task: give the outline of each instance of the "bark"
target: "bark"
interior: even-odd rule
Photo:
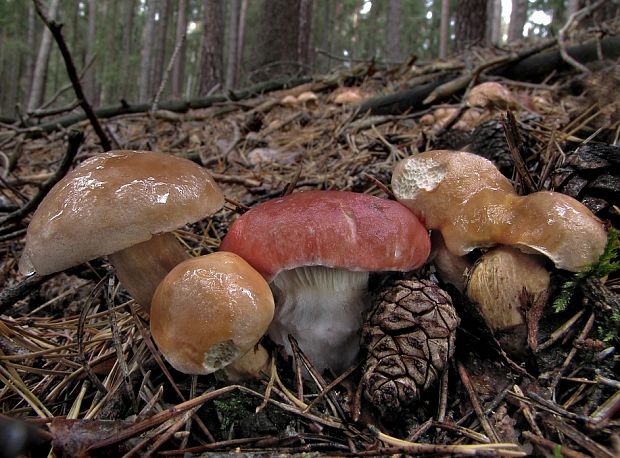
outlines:
[[[300,0],[269,0],[263,2],[259,27],[258,47],[260,55],[254,74],[256,81],[263,81],[298,72],[299,68],[296,64],[299,60],[298,46],[299,36]]]
[[[312,8],[313,4],[312,0],[300,0],[299,19],[298,53],[299,62],[306,65],[310,65],[312,57],[311,48],[311,42]]]
[[[161,83],[166,63],[166,45],[168,30],[168,22],[170,10],[170,0],[160,0],[159,17],[157,35],[154,51],[154,63],[152,73],[153,89],[157,91]]]
[[[501,0],[489,0],[487,8],[487,44],[492,46],[500,43],[501,39],[501,23],[502,19],[501,14],[502,9]]]
[[[186,44],[184,42],[179,51],[179,53],[174,63],[172,75],[171,90],[171,97],[174,99],[182,97],[184,75],[185,55]],[[175,43],[181,42],[186,32],[187,27],[186,12],[186,0],[178,0],[177,18],[176,22]]]
[[[123,11],[122,40],[122,51],[120,60],[121,75],[124,75],[124,79],[121,80],[119,95],[119,99],[125,99],[130,93],[131,82],[132,80],[129,69],[129,58],[133,52],[133,40],[132,40],[136,7],[136,0],[125,0],[123,3],[126,9]]]
[[[26,53],[25,71],[23,77],[21,85],[23,89],[23,98],[22,102],[24,106],[28,106],[28,98],[32,88],[31,88],[35,66],[35,60],[33,51],[35,47],[36,37],[36,14],[34,6],[32,2],[29,2],[28,9],[27,37],[26,41],[29,52]]]
[[[456,49],[460,51],[468,49],[473,46],[479,46],[484,44],[486,32],[487,14],[487,4],[486,0],[460,0],[456,12],[456,28],[455,32],[456,38]]]
[[[402,7],[401,0],[389,0],[387,12],[386,35],[386,59],[390,62],[400,62],[402,58],[401,54],[400,43],[401,27]]]
[[[223,0],[205,0],[204,9],[204,27],[201,70],[199,92],[202,95],[206,95],[216,86],[223,82],[223,52],[224,30],[224,5]]]
[[[139,101],[146,102],[154,93],[152,86],[151,71],[153,61],[153,51],[155,24],[156,4],[156,0],[146,0],[144,5],[145,7],[145,24],[143,29],[140,73],[139,88]]]
[[[510,42],[518,40],[523,37],[523,29],[527,19],[528,0],[512,0],[512,9],[510,17],[510,22],[508,30],[508,41]]]
[[[238,28],[238,42],[236,58],[237,77],[233,85],[236,87],[240,84],[242,69],[242,59],[244,50],[245,38],[245,28],[248,5],[248,0],[241,0],[241,7],[239,15]]]
[[[441,0],[441,15],[440,30],[439,53],[439,59],[445,59],[448,54],[449,28],[450,22],[450,0]]]
[[[33,111],[40,106],[43,102],[45,94],[45,87],[47,76],[47,72],[51,50],[52,40],[52,36],[49,30],[45,29],[42,35],[34,70],[33,77],[28,105],[28,111]],[[51,19],[55,19],[58,13],[60,0],[51,0],[48,15]]]
[[[378,30],[378,21],[380,14],[380,6],[379,2],[374,2],[373,4],[367,20],[367,29],[369,32],[365,33],[364,42],[364,51],[363,58],[369,60],[375,57],[377,53],[377,43],[375,30]],[[326,26],[330,23],[326,21],[325,25],[326,33],[329,33],[329,28]],[[323,49],[327,49],[327,46],[323,46]],[[328,10],[326,14],[330,14]]]
[[[96,0],[87,0],[87,8],[88,20],[87,25],[86,50],[84,62],[86,66],[95,55],[96,35],[96,11],[97,5]],[[93,107],[97,105],[96,90],[96,84],[95,65],[91,65],[84,75],[83,78],[83,86],[85,95]]]
[[[225,86],[230,89],[235,87],[235,82],[238,78],[238,69],[237,65],[238,61],[237,56],[238,49],[239,27],[240,0],[231,0],[230,5],[230,10],[228,26],[228,53],[226,61],[226,71]]]

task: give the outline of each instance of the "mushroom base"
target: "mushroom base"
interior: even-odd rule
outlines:
[[[293,354],[287,335],[295,337],[301,350],[319,371],[329,368],[338,374],[352,366],[360,348],[360,332],[365,312],[371,304],[367,288],[368,282],[368,273],[334,269],[318,266],[298,268],[281,272],[275,277],[271,284],[276,302],[275,315],[268,332],[271,339],[276,343],[283,346],[288,354]]]
[[[179,263],[189,258],[183,247],[176,239],[172,233],[155,234],[151,239],[110,255],[109,260],[114,267],[118,278],[128,291],[131,296],[148,312],[150,308],[152,296],[162,279]]]

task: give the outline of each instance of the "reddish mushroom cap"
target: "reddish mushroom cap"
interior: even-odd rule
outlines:
[[[238,218],[231,226],[220,247],[224,251],[234,252],[244,258],[270,282],[281,271],[304,266],[318,265],[355,271],[406,271],[416,269],[425,263],[430,251],[430,240],[426,229],[411,211],[397,202],[357,193],[341,191],[307,191],[293,194],[266,202],[252,209]]]

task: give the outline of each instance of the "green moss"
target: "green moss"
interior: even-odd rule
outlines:
[[[583,270],[575,274],[572,279],[567,281],[562,285],[561,290],[553,305],[555,312],[562,312],[570,303],[577,289],[583,284],[586,279],[591,277],[602,278],[620,269],[620,251],[619,232],[614,228],[609,229],[607,245],[604,252],[596,262],[588,266]]]

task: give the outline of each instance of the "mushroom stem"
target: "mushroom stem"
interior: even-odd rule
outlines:
[[[258,379],[262,373],[268,374],[271,360],[268,351],[260,344],[258,344],[242,356],[223,368],[228,378],[232,382],[236,382],[254,379]]]
[[[169,271],[181,262],[189,258],[183,247],[172,233],[155,234],[151,239],[109,255],[109,260],[115,269],[118,278],[132,296],[146,311],[150,311],[151,300],[156,288]]]
[[[363,321],[363,314],[371,304],[367,289],[368,281],[368,272],[360,272],[316,266],[311,266],[282,271],[274,279],[271,284],[276,300],[276,312],[268,332],[274,342],[285,347],[287,354],[293,354],[287,335],[294,335],[300,348],[319,371],[329,368],[338,372],[346,370],[354,361],[360,349],[360,331]]]

